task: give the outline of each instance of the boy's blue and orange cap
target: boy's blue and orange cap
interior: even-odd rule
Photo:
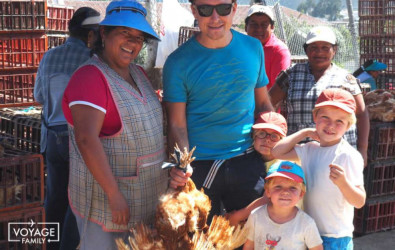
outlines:
[[[306,181],[304,173],[301,167],[298,165],[292,162],[286,161],[281,161],[272,165],[269,170],[265,179],[268,179],[274,177],[282,177],[290,179],[298,183],[304,183],[306,186]]]

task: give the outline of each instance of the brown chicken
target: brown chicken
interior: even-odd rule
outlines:
[[[388,90],[378,89],[373,91],[372,91],[365,94],[364,98],[366,106],[369,112],[370,119],[375,120],[387,122],[391,122],[395,121],[395,90]]]
[[[132,230],[132,234],[129,238],[129,242],[130,246],[125,244],[122,240],[117,240],[118,249],[122,250],[135,249],[143,249],[152,250],[161,249],[172,250],[181,249],[186,250],[191,249],[220,249],[229,250],[241,246],[246,240],[247,233],[246,229],[239,226],[236,229],[230,225],[228,220],[221,216],[215,216],[210,226],[206,224],[211,205],[210,199],[204,194],[203,190],[197,190],[193,181],[189,179],[185,186],[170,190],[160,198],[160,201],[156,211],[155,226],[156,230],[151,230],[146,227],[141,225]],[[185,172],[190,163],[195,159],[192,155],[195,149],[194,147],[189,153],[185,147],[183,153],[176,145],[174,154],[172,156],[176,162],[175,166]]]

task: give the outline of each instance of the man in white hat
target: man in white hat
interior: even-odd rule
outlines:
[[[291,63],[291,55],[287,45],[275,36],[274,32],[274,16],[272,7],[255,4],[250,7],[245,22],[245,30],[249,36],[257,38],[263,44],[265,63],[265,69],[270,83],[266,86],[269,90],[273,85],[278,74],[289,67]]]

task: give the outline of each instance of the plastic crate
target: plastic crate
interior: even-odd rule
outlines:
[[[372,16],[368,17],[364,17],[360,18],[359,23],[359,34],[360,36],[369,35],[378,35],[382,36],[387,35],[395,35],[395,24],[393,21],[389,21],[388,17],[382,16],[376,17],[378,16]],[[394,14],[393,19],[395,19],[395,11]]]
[[[195,34],[200,31],[198,27],[191,27],[181,26],[179,30],[178,46],[182,45],[185,42],[189,39]]]
[[[46,14],[46,2],[42,0],[37,1],[0,1],[0,13],[2,13],[0,16],[0,30],[3,31],[34,30],[40,30],[44,31],[46,27],[45,12]]]
[[[24,115],[11,110],[0,110],[0,132],[2,136],[6,138],[6,144],[12,147],[26,152],[35,153],[40,153],[41,122],[40,116],[36,114],[32,115],[28,114]]]
[[[382,161],[378,161],[369,164],[364,170],[365,189],[368,197],[376,197],[388,195],[395,195],[395,161],[388,161],[384,162]]]
[[[8,230],[8,224],[10,223],[10,231],[12,232],[13,229],[17,230],[22,227],[26,229],[26,226],[31,227],[29,224],[18,225],[17,223],[28,223],[32,221],[35,222],[32,228],[37,229],[42,229],[46,226],[43,224],[37,224],[40,222],[45,222],[45,211],[43,207],[34,207],[36,208],[23,209],[23,210],[1,213],[0,214],[0,249],[4,249],[27,250],[34,250],[38,249],[45,250],[46,248],[46,244],[39,244],[41,243],[33,244],[23,244],[20,242],[12,242],[8,241],[9,234]],[[10,239],[15,239],[10,234]]]
[[[63,34],[47,34],[48,40],[48,50],[52,48],[56,47],[65,43],[68,37],[67,35]]]
[[[395,35],[387,36],[380,36],[376,35],[374,36],[369,36],[365,35],[367,36],[360,36],[360,50],[361,56],[363,56],[371,59],[372,58],[389,58],[393,58],[393,54],[395,50],[395,44],[391,42],[395,37]]]
[[[23,106],[35,104],[34,97],[34,88],[36,73],[32,73],[30,74],[18,74],[0,75],[0,107],[4,106],[25,105]]]
[[[62,31],[67,32],[68,30],[68,22],[72,17],[74,13],[74,9],[72,7],[58,6],[48,6],[47,11],[48,30],[51,31]]]
[[[35,154],[37,155],[11,156],[13,157],[3,156],[0,160],[0,212],[2,212],[24,208],[40,206],[44,203],[44,167],[42,155]]]
[[[370,125],[371,129],[370,130],[369,138],[368,155],[368,160],[371,162],[379,160],[391,160],[391,159],[395,160],[395,123],[391,122],[376,122],[372,121]]]
[[[28,118],[24,116],[19,116],[14,119],[16,127],[16,139],[15,146],[16,148],[24,151],[29,152],[39,153],[40,151],[41,124],[41,120],[36,119]]]
[[[367,16],[377,16],[390,15],[394,15],[395,13],[395,4],[394,0],[359,0],[358,3],[358,7],[359,15],[360,17]]]
[[[42,58],[44,54],[47,50],[48,44],[47,37],[46,35],[22,34],[16,34],[12,35],[9,33],[0,36],[0,69],[6,70],[21,69],[37,69]]]
[[[395,229],[395,196],[391,196],[379,199],[368,199],[365,204],[365,206],[360,209],[356,209],[354,217],[354,235],[359,236],[366,234],[388,230]]]

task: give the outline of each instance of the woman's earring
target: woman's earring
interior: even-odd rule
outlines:
[[[102,43],[102,47],[104,50],[105,46],[105,43],[103,39]]]
[[[87,45],[88,48],[91,48],[90,42],[88,42]]]

